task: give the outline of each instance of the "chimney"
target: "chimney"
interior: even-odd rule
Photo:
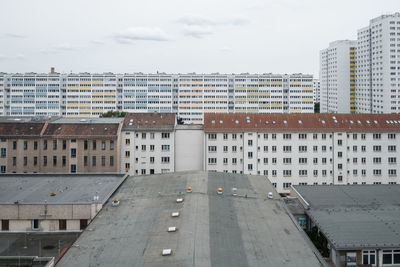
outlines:
[[[51,67],[51,74],[55,73],[55,68],[53,67]]]

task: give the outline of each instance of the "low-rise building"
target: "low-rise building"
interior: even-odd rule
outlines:
[[[334,265],[338,267],[345,266],[400,266],[400,210],[399,206],[400,198],[400,185],[365,185],[319,186],[292,186],[291,195],[298,198],[303,203],[307,217],[307,229],[312,233],[318,236],[321,245],[320,250],[326,250]]]
[[[400,116],[395,114],[262,114],[206,114],[204,127],[206,156],[205,169],[210,171],[266,175],[280,193],[288,193],[291,185],[344,184],[391,184],[399,182],[398,147],[400,147]]]
[[[45,232],[66,231],[77,232],[84,229],[88,224],[97,214],[101,210],[103,205],[110,197],[126,178],[126,175],[120,174],[89,174],[85,175],[63,174],[8,174],[0,176],[0,208],[1,232]]]

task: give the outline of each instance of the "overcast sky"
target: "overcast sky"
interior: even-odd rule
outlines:
[[[311,73],[318,77],[319,59],[319,50],[327,47],[329,42],[340,39],[355,39],[359,28],[367,26],[370,19],[388,13],[400,12],[400,0],[394,0],[212,0],[80,0],[0,0],[0,72],[48,72],[52,65],[59,72],[105,72],[128,73],[137,72],[154,73],[158,71],[170,73],[209,73],[213,72],[228,73],[263,73],[267,72],[280,73]]]

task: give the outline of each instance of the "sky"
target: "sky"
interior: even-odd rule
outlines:
[[[319,67],[319,51],[327,47],[331,41],[346,39],[357,39],[357,30],[368,25],[370,19],[386,14],[400,12],[400,0],[394,0],[206,0],[61,0],[0,0],[0,72],[49,72],[51,66],[61,73],[80,72],[101,73],[105,72],[124,73],[142,72],[147,73],[165,72],[170,73],[245,73],[308,73],[318,77]]]

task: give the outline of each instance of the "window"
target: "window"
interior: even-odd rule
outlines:
[[[130,157],[130,151],[128,150],[129,151],[125,151],[125,157],[128,158]]]
[[[97,146],[97,144],[96,140],[93,140],[92,145],[92,149],[95,150],[96,150]]]
[[[353,152],[357,152],[357,146],[353,146]]]
[[[146,133],[142,133],[142,139],[146,139]]]
[[[146,174],[146,169],[141,169],[141,174],[144,175]]]
[[[62,166],[66,166],[66,156],[62,156]]]
[[[313,146],[313,152],[318,152],[318,146]]]
[[[101,147],[102,150],[105,150],[106,148],[106,141],[104,140],[102,140]]]
[[[253,152],[248,152],[248,158],[251,159],[253,158]]]
[[[291,164],[291,158],[283,158],[283,163],[286,164]]]
[[[16,150],[17,148],[17,141],[13,141],[13,150]]]
[[[400,264],[400,250],[383,250],[383,264]]]
[[[338,152],[338,158],[342,158],[342,152]]]
[[[37,150],[38,148],[38,142],[36,141],[34,141],[34,150]]]
[[[161,150],[164,151],[170,151],[170,145],[162,145]]]
[[[375,262],[376,254],[374,250],[366,250],[368,251],[364,251],[362,252],[363,258],[363,262],[361,263],[366,264],[375,265]]]
[[[307,134],[301,133],[300,132],[299,137],[300,140],[307,139]]]
[[[226,134],[223,134],[223,140],[228,140],[228,134],[224,133]]]
[[[366,146],[361,146],[361,150],[362,152],[366,152]]]
[[[381,146],[378,145],[374,145],[373,147],[373,151],[376,152],[381,152]]]
[[[342,146],[342,140],[340,139],[337,141],[338,145],[338,146]]]
[[[53,140],[53,150],[57,150],[57,140]]]
[[[28,148],[28,141],[24,141],[24,150],[27,150]]]
[[[6,166],[4,165],[3,164],[0,168],[0,173],[6,173]]]
[[[252,146],[253,144],[253,140],[248,140],[248,146]]]
[[[249,171],[253,170],[253,164],[248,164],[248,169]]]
[[[342,164],[338,164],[338,169],[341,170],[342,170],[343,166],[342,168]]]
[[[396,134],[394,133],[389,133],[388,135],[388,139],[396,139]]]
[[[381,138],[381,134],[379,133],[374,133],[373,135],[373,139],[376,140],[380,140]]]
[[[155,157],[150,157],[150,163],[154,163],[155,161]]]
[[[1,148],[1,157],[6,157],[6,148]]]
[[[388,175],[391,176],[396,176],[397,174],[397,170],[395,169],[388,169]]]
[[[75,164],[71,164],[70,168],[71,166],[71,173],[76,173],[76,165]]]
[[[307,158],[299,158],[299,164],[307,164]]]
[[[59,230],[67,230],[67,220],[63,219],[60,219],[59,222]]]
[[[232,134],[232,139],[235,140],[237,139],[237,134]]]
[[[110,150],[114,150],[114,141],[112,140],[110,140]]]
[[[63,140],[62,143],[62,149],[65,150],[66,150],[67,145],[67,141],[65,140]]]
[[[43,165],[46,166],[47,166],[47,156],[43,156]]]
[[[361,134],[361,139],[364,140],[366,139],[366,134]]]
[[[128,170],[130,169],[130,163],[125,163],[125,169]]]
[[[162,133],[161,138],[164,139],[169,139],[170,137],[170,133]]]
[[[237,164],[237,158],[232,158],[232,164]]]
[[[276,152],[277,151],[277,147],[276,146],[272,146],[272,152]]]
[[[299,146],[299,152],[307,152],[307,146]]]
[[[170,161],[170,157],[161,157],[161,163],[169,163]]]
[[[318,176],[318,170],[313,170],[313,174],[314,176]]]
[[[353,163],[356,164],[357,164],[358,160],[357,158],[353,158]]]
[[[211,164],[216,164],[217,163],[217,159],[215,158],[208,158],[208,163]]]
[[[268,134],[264,134],[264,140],[267,140],[268,138]]]
[[[325,140],[326,138],[326,134],[322,134],[322,140]]]
[[[364,157],[362,158],[361,159],[362,164],[366,164],[366,158]]]
[[[272,176],[277,176],[277,170],[272,170]]]
[[[110,166],[114,166],[114,157],[112,156],[110,156]]]
[[[268,158],[264,158],[263,160],[264,164],[268,164]]]
[[[327,171],[326,170],[322,170],[322,175],[325,176],[327,175]]]
[[[389,145],[388,148],[388,152],[396,152],[396,146],[394,145]]]
[[[237,146],[232,146],[232,152],[237,152]]]
[[[381,174],[381,169],[374,169],[373,171],[373,175],[380,176]]]
[[[283,152],[291,152],[291,146],[283,146]]]
[[[272,134],[272,139],[275,140],[276,138],[276,134]]]
[[[283,183],[283,188],[286,189],[290,188],[291,187],[291,183]]]
[[[307,176],[307,170],[299,170],[299,176]]]
[[[155,147],[155,145],[150,145],[150,151],[154,151]]]
[[[84,140],[84,150],[87,150],[88,148],[88,140]]]
[[[71,148],[71,158],[76,158],[76,148]]]
[[[216,152],[217,150],[217,146],[208,146],[208,151],[211,152]]]
[[[2,224],[1,225],[1,230],[6,231],[10,230],[9,229],[9,220],[3,220],[5,219],[1,220]]]
[[[88,156],[84,156],[84,166],[88,166]]]
[[[357,134],[353,134],[353,140],[357,140]]]
[[[53,156],[53,166],[57,166],[57,156]]]
[[[101,165],[104,166],[105,166],[106,162],[106,160],[105,156],[102,156],[101,159]]]
[[[323,152],[326,152],[326,146],[323,146],[321,147]]]
[[[388,163],[391,164],[396,164],[396,157],[389,157],[388,159]]]
[[[374,157],[373,159],[373,163],[376,164],[380,164],[381,162],[381,158],[379,157]]]
[[[125,139],[125,143],[126,145],[130,145],[130,139]]]
[[[283,170],[283,175],[284,177],[288,177],[291,176],[291,170]]]
[[[315,134],[314,132],[313,136],[313,140],[317,140],[318,138],[318,134]]]
[[[40,224],[38,219],[33,219],[32,222],[32,230],[39,230]]]
[[[141,148],[142,151],[146,151],[146,145],[142,145]]]
[[[327,159],[326,158],[322,158],[322,164],[326,164],[327,163]]]
[[[96,166],[96,156],[92,156],[92,166]]]
[[[338,177],[338,181],[341,182],[343,181],[343,176],[339,175]]]
[[[283,139],[286,140],[290,140],[291,138],[291,134],[283,134]]]
[[[47,150],[47,140],[44,140],[43,145],[43,150]]]
[[[264,152],[268,152],[268,146],[264,146]]]
[[[154,139],[155,137],[155,133],[150,133],[150,139]]]

